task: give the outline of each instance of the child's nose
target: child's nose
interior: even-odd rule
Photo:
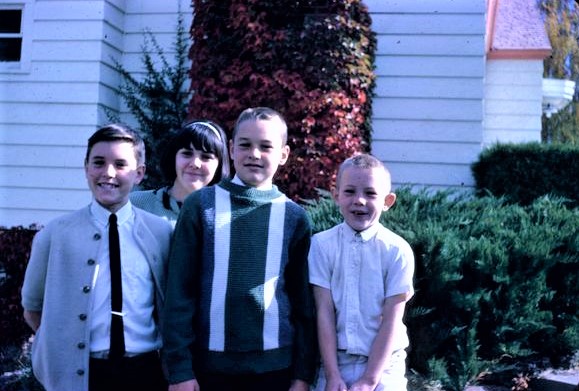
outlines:
[[[195,157],[193,158],[191,163],[192,163],[194,167],[199,168],[201,167],[201,159],[199,157]]]
[[[111,177],[114,177],[116,173],[116,171],[114,165],[110,164],[106,166],[106,174]]]
[[[252,148],[251,151],[251,156],[257,159],[260,158],[261,154],[259,148]]]
[[[359,205],[365,205],[366,201],[365,197],[361,195],[357,195],[355,198],[355,203]]]

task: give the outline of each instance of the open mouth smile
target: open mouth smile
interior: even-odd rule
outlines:
[[[111,189],[117,188],[118,186],[118,185],[111,183],[99,183],[98,186],[102,188]]]

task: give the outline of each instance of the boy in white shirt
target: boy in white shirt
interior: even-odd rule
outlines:
[[[371,155],[361,154],[350,158],[343,162],[338,172],[334,197],[344,218],[343,223],[313,236],[309,254],[309,266],[310,282],[313,286],[317,312],[317,323],[319,343],[322,360],[316,391],[339,391],[378,390],[399,391],[406,390],[405,366],[406,350],[409,343],[403,319],[406,304],[413,294],[414,255],[407,241],[378,223],[381,213],[387,210],[395,203],[396,195],[391,192],[391,181],[389,172],[380,161]]]

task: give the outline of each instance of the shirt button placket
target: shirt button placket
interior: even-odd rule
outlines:
[[[357,290],[356,281],[357,283],[356,272],[357,268],[356,264],[357,248],[357,244],[355,240],[351,244],[349,257],[349,272],[346,277],[347,281],[346,287],[347,307],[347,328],[346,326],[347,338],[349,347],[353,347],[356,336],[356,313],[358,310],[355,298]]]

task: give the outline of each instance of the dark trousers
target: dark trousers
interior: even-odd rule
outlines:
[[[288,391],[291,384],[291,374],[290,370],[281,370],[258,374],[229,375],[225,374],[201,373],[197,373],[197,380],[202,391]]]
[[[146,391],[166,391],[168,387],[163,374],[159,354],[156,352],[151,352],[132,357],[126,357],[114,360],[110,359],[99,359],[91,358],[89,365],[89,391],[133,390]]]

